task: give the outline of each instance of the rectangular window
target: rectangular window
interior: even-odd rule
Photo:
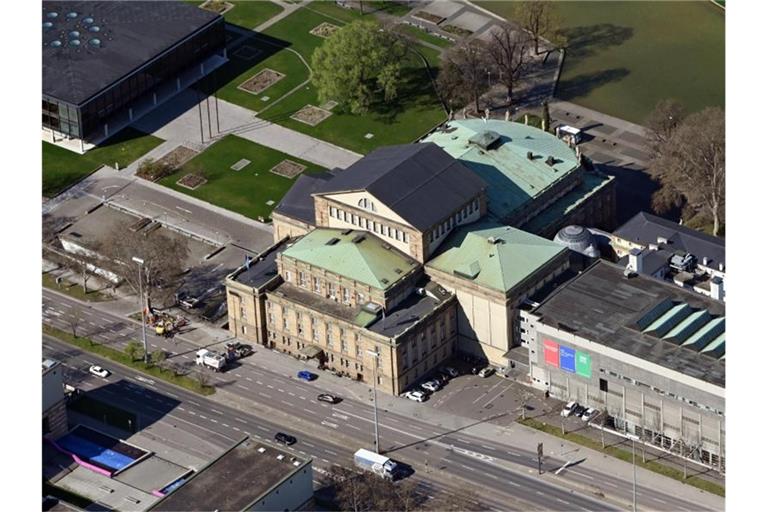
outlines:
[[[395,236],[396,240],[401,241],[402,241],[402,233],[401,231],[396,229],[395,232]]]
[[[341,346],[341,352],[345,353],[347,352],[348,348],[346,340],[342,338],[340,342]]]
[[[328,289],[329,297],[335,300],[337,299],[337,285],[333,283],[329,283],[328,285]]]
[[[373,224],[373,230],[375,233],[379,233],[380,229],[380,225],[378,222],[374,221]]]
[[[274,320],[274,315],[271,313],[269,313],[268,316],[268,323],[274,325],[275,321]]]
[[[362,294],[358,292],[356,294],[356,300],[358,305],[359,305],[363,304],[365,300],[365,296]]]
[[[357,224],[359,223],[359,219],[358,215],[354,214],[352,216],[352,222],[353,224]]]
[[[348,304],[350,301],[350,292],[348,288],[344,287],[342,289],[342,299],[343,303]]]
[[[366,219],[366,224],[365,228],[368,230],[371,230],[372,228],[372,223],[370,219]]]
[[[315,277],[313,279],[313,286],[314,292],[320,294],[321,292],[321,283],[319,278]]]
[[[343,217],[344,222],[349,222],[349,215],[347,211],[344,211],[343,215],[344,219]]]
[[[343,212],[341,210],[337,210],[337,211],[336,215],[337,219],[342,220],[343,216]]]
[[[302,271],[300,271],[299,274],[299,286],[306,288],[307,286],[307,278],[306,274]]]
[[[285,273],[285,279],[287,282],[291,282],[291,272],[288,270],[286,270]]]
[[[282,320],[283,320],[283,330],[288,330],[288,320],[286,316],[284,316]]]
[[[473,202],[474,211],[479,209],[479,200],[477,199],[476,198]]]
[[[337,213],[337,208],[332,206],[330,208],[330,216],[332,217],[336,217]]]

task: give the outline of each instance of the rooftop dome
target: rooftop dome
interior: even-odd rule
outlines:
[[[599,257],[600,253],[595,239],[590,231],[583,226],[571,225],[565,227],[558,232],[554,239],[554,241],[567,247],[572,250],[593,258]]]

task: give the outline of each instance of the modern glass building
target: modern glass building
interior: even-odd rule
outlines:
[[[43,126],[54,137],[98,141],[108,137],[134,120],[136,113],[145,113],[158,103],[158,98],[178,91],[215,69],[217,62],[226,60],[224,19],[219,15],[181,1],[45,1],[42,8],[43,40]]]

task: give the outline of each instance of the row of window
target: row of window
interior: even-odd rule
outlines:
[[[611,370],[600,368],[600,373],[607,374],[615,378],[653,391],[661,395],[676,399],[685,403],[691,406],[706,410],[718,414],[719,416],[723,416],[723,412],[714,408],[675,394],[644,383],[630,377],[625,376]]]
[[[302,288],[313,291],[315,293],[338,302],[339,300],[345,305],[351,306],[356,305],[361,305],[371,301],[371,297],[359,291],[354,291],[333,282],[327,282],[320,278],[315,276],[310,278],[310,274],[299,270],[297,282],[293,283],[293,273],[289,270],[285,270],[283,277],[286,282],[292,283]]]
[[[453,227],[458,225],[470,215],[479,209],[479,199],[475,199],[461,210],[433,229],[428,235],[428,242],[432,242],[439,239],[444,234],[449,232]]]
[[[351,212],[332,206],[330,206],[330,216],[347,223],[353,224],[361,228],[404,243],[409,243],[409,234],[401,230],[367,218]]]

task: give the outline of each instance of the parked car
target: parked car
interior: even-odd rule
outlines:
[[[449,374],[443,370],[438,370],[435,375],[435,379],[438,380],[441,385],[442,386],[446,384],[450,381],[450,377],[451,378]]]
[[[451,367],[444,367],[443,369],[449,376],[453,378],[458,377],[459,373],[457,370]]]
[[[487,368],[484,368],[478,372],[478,376],[485,378],[490,376],[494,374],[495,373],[495,369],[490,367],[485,367]]]
[[[276,442],[290,446],[296,443],[297,439],[293,436],[282,432],[277,432],[274,438]]]
[[[297,373],[297,377],[300,379],[310,382],[318,378],[319,377],[315,374],[306,370],[302,370]]]
[[[583,422],[588,422],[595,418],[599,413],[597,409],[590,407],[582,414],[581,418]]]
[[[561,416],[566,417],[567,417],[571,416],[574,412],[575,408],[579,406],[579,404],[575,401],[569,401],[563,408],[561,412]]]
[[[438,381],[434,380],[430,380],[421,384],[421,387],[425,390],[432,392],[437,392],[440,388],[440,384]]]
[[[416,390],[412,391],[408,391],[404,396],[410,400],[419,402],[423,402],[427,400],[428,394],[423,391]]]
[[[582,417],[582,416],[587,410],[588,409],[584,406],[577,404],[578,405],[574,408],[573,415],[577,417]]]
[[[89,367],[89,373],[96,376],[103,378],[108,378],[111,373],[110,371],[101,367],[97,365],[93,365]]]
[[[317,400],[319,401],[334,404],[341,402],[342,398],[329,394],[325,393],[317,395]]]

